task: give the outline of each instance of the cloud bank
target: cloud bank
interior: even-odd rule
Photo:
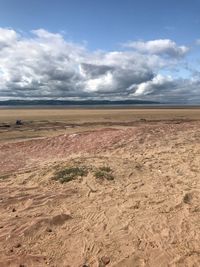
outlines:
[[[49,32],[43,29],[34,30],[28,36],[11,29],[0,28],[0,100],[7,99],[109,99],[113,100],[120,99],[140,99],[164,101],[193,101],[200,97],[200,81],[198,78],[184,79],[179,79],[169,75],[164,75],[165,71],[174,73],[183,63],[185,57],[190,49],[184,45],[180,46],[171,40],[156,40],[145,42],[131,42],[123,45],[119,51],[90,51],[83,45],[70,42],[65,40],[62,34]]]

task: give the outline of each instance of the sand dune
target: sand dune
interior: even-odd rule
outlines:
[[[130,127],[103,128],[96,130],[77,133],[61,134],[55,136],[21,141],[3,142],[0,146],[0,188],[1,192],[0,205],[0,266],[78,266],[112,266],[116,267],[131,266],[150,266],[154,267],[169,266],[200,266],[200,185],[199,181],[200,165],[200,121],[171,122],[145,123]],[[64,169],[68,166],[84,166],[87,170],[87,175],[62,184],[53,179],[57,170]],[[95,178],[95,170],[103,166],[107,166],[111,169],[114,180],[100,179]]]

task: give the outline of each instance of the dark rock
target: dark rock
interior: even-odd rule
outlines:
[[[20,120],[16,120],[16,125],[23,125],[23,122]]]

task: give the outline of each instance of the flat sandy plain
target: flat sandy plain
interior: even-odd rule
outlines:
[[[81,267],[85,266],[96,267],[126,267],[147,266],[152,267],[183,266],[200,267],[200,109],[177,109],[30,109],[0,109],[0,267],[21,266]],[[64,174],[66,170],[83,170],[74,176],[72,180],[64,183],[58,173]],[[16,119],[21,119],[24,125],[15,125]]]

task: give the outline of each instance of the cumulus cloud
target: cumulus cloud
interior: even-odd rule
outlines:
[[[11,29],[0,28],[0,99],[13,99],[17,98],[26,99],[46,99],[88,99],[128,99],[132,98],[149,99],[157,99],[157,95],[166,95],[169,100],[171,95],[185,89],[181,81],[176,81],[171,77],[158,74],[162,70],[169,69],[170,67],[174,68],[188,50],[185,46],[179,46],[170,40],[157,40],[146,42],[133,42],[129,45],[133,50],[127,49],[119,51],[90,51],[83,45],[70,42],[65,40],[62,34],[58,33],[52,33],[42,29],[32,31],[28,37]],[[199,86],[196,80],[193,87]],[[165,58],[163,54],[170,56]]]
[[[0,28],[0,49],[1,49],[10,45],[16,42],[18,37],[18,35],[14,30],[10,29],[6,29]]]
[[[141,52],[153,54],[162,54],[167,55],[171,57],[181,57],[185,55],[189,50],[189,48],[185,46],[179,46],[173,41],[169,39],[161,39],[157,40],[153,40],[145,42],[141,41],[134,42],[130,42],[124,45],[127,47],[132,48]]]
[[[158,90],[158,91],[163,90],[167,90],[173,85],[173,81],[172,77],[168,76],[164,76],[159,74],[152,79],[152,80],[139,84],[136,88],[136,90],[134,94],[136,96],[146,95],[154,93]]]

